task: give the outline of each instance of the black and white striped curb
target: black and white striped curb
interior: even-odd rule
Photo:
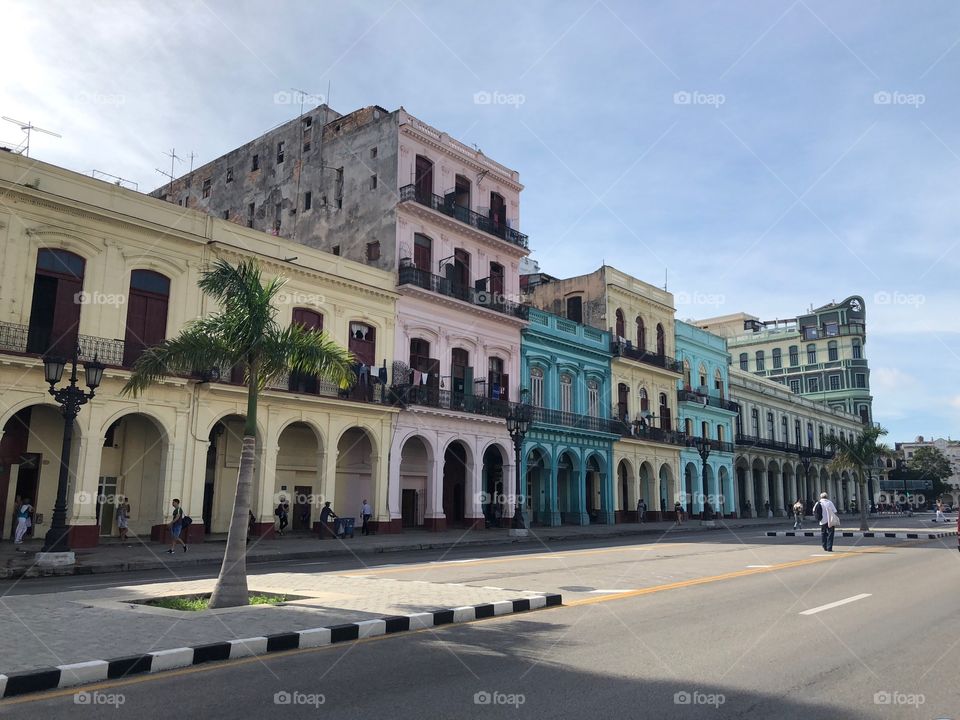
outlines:
[[[562,605],[562,596],[558,594],[542,594],[519,599],[445,609],[407,615],[386,616],[381,618],[309,629],[158,651],[107,660],[96,660],[0,675],[0,698],[76,686],[140,674],[158,672],[216,661],[228,660],[290,650],[312,648],[370,637],[425,629],[455,623],[463,623],[481,619]]]
[[[838,531],[835,535],[847,538],[861,537],[866,538],[889,538],[912,539],[935,539],[956,536],[957,530],[931,532],[923,531],[914,532],[904,531],[899,532],[891,531]],[[766,531],[766,537],[821,537],[821,530],[782,531]]]

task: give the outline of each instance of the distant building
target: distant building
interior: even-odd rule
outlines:
[[[941,438],[927,440],[923,436],[919,436],[912,442],[895,443],[895,449],[900,458],[909,463],[913,458],[916,451],[922,448],[934,448],[941,451],[950,462],[953,474],[943,481],[948,484],[956,491],[960,491],[960,441]],[[889,468],[894,465],[891,461],[886,461]]]
[[[866,336],[864,299],[859,296],[851,296],[838,303],[831,303],[794,318],[784,320],[762,321],[752,315],[740,313],[695,321],[697,326],[726,338],[734,366],[785,385],[795,393],[826,404],[832,408],[859,416],[864,424],[872,422],[872,397],[870,393],[870,374],[865,352]]]

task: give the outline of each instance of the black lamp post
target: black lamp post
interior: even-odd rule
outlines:
[[[515,459],[515,511],[512,523],[511,534],[522,535],[527,534],[523,517],[521,482],[521,455],[525,436],[529,429],[532,419],[532,409],[528,401],[528,390],[522,389],[520,393],[521,401],[511,406],[506,418],[507,428],[514,445]]]
[[[50,529],[46,533],[42,553],[65,553],[70,551],[69,542],[69,527],[66,523],[66,496],[69,477],[69,465],[74,423],[81,407],[94,397],[96,388],[100,385],[105,367],[95,356],[93,361],[84,362],[85,377],[89,393],[77,387],[77,365],[79,348],[75,347],[71,360],[71,372],[68,385],[59,389],[55,387],[61,380],[67,361],[54,356],[43,357],[45,379],[50,385],[49,392],[60,406],[64,421],[64,425],[57,492]]]
[[[705,438],[697,438],[695,446],[702,460],[701,477],[703,497],[703,508],[701,516],[702,520],[712,520],[712,507],[710,513],[707,512],[706,505],[708,493],[707,478],[707,462],[711,449],[709,440]]]
[[[806,497],[806,504],[810,503],[811,499],[809,496],[809,471],[812,460],[808,455],[801,455],[800,461],[804,469],[804,494]]]

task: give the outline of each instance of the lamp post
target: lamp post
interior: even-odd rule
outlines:
[[[703,501],[703,507],[701,515],[701,521],[712,521],[712,507],[709,514],[706,509],[708,491],[707,482],[707,460],[711,450],[710,441],[706,438],[697,438],[695,446],[701,458],[702,462],[701,474],[702,490],[704,496]]]
[[[66,523],[66,496],[69,479],[69,466],[74,424],[81,407],[94,397],[96,388],[100,385],[104,370],[103,364],[94,359],[84,363],[85,378],[89,393],[78,387],[77,365],[79,348],[75,347],[70,361],[71,369],[69,384],[61,388],[55,387],[61,380],[67,361],[54,356],[43,357],[45,381],[50,385],[49,392],[59,404],[64,423],[57,494],[50,528],[46,534],[40,560],[68,564],[73,561],[68,556],[50,558],[49,553],[71,554],[69,544],[69,527]]]
[[[800,461],[804,469],[804,494],[806,498],[805,506],[809,503],[811,499],[809,496],[809,471],[812,461],[809,455],[801,455]]]
[[[524,440],[530,426],[532,417],[532,410],[528,401],[528,390],[522,389],[520,393],[521,401],[511,407],[506,418],[507,428],[514,445],[515,461],[515,511],[510,532],[510,536],[527,536],[527,531],[524,522],[522,504],[523,494],[521,490],[521,456]]]

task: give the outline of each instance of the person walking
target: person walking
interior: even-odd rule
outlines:
[[[279,503],[275,510],[275,514],[278,518],[278,529],[277,533],[282,537],[284,534],[284,530],[288,524],[288,506],[285,499],[281,498]]]
[[[24,496],[17,512],[17,523],[15,533],[15,544],[22,544],[24,535],[25,535],[29,526],[28,523],[33,512],[33,507],[30,503],[30,498]]]
[[[130,510],[130,506],[127,500],[124,496],[120,496],[118,505],[117,506],[117,521],[119,533],[119,537],[121,541],[126,541],[128,538],[128,525]]]
[[[256,517],[252,509],[248,508],[248,524],[246,542],[249,543],[255,532],[256,522]]]
[[[794,526],[794,530],[801,530],[804,509],[804,505],[801,499],[799,497],[792,507],[792,511],[795,519]]]
[[[646,504],[644,499],[640,498],[637,505],[638,521],[641,523],[645,522]]]
[[[331,508],[331,503],[327,500],[321,510],[319,521],[320,523],[320,539],[326,539],[335,535],[329,525],[330,520],[334,520],[338,517]]]
[[[676,501],[674,506],[676,521],[677,525],[682,524],[683,508],[680,502]]]
[[[936,503],[936,516],[934,522],[941,521],[945,523],[947,522],[944,513],[944,505],[942,497],[938,497]]]
[[[184,513],[180,505],[180,500],[175,498],[172,501],[173,508],[169,525],[171,536],[171,546],[167,553],[172,555],[178,542],[183,546],[183,552],[187,552],[187,544],[181,536],[182,531],[184,527]]]
[[[836,527],[840,525],[840,519],[835,506],[828,498],[828,495],[825,491],[820,494],[820,500],[814,508],[814,517],[819,520],[821,531],[822,548],[826,552],[832,552],[835,532]]]
[[[767,518],[773,518],[774,515],[769,502],[768,500],[764,505],[765,510]]]
[[[365,497],[361,507],[362,528],[361,535],[368,535],[370,534],[368,522],[372,516],[372,508]]]

